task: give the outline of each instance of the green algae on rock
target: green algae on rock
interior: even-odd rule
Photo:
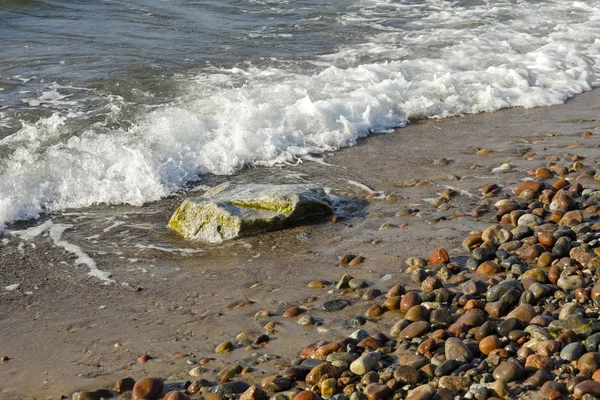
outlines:
[[[274,185],[228,182],[210,189],[201,197],[185,199],[171,217],[168,227],[186,238],[213,243],[219,243],[223,241],[281,228],[307,218],[323,216],[332,213],[332,203],[322,187],[310,184]]]

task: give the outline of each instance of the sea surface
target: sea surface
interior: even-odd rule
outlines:
[[[533,107],[557,104],[600,84],[600,0],[575,1],[553,0],[474,0],[454,1],[432,0],[269,0],[111,0],[0,0],[0,227],[46,214],[103,203],[142,205],[202,181],[203,174],[234,174],[244,167],[293,163],[347,146],[372,133],[385,133],[420,118],[441,118],[518,106]]]

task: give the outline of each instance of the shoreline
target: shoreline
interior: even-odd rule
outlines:
[[[345,201],[348,217],[337,223],[326,222],[306,225],[213,246],[182,241],[166,230],[168,218],[188,191],[141,207],[119,206],[94,207],[52,217],[53,223],[71,225],[60,238],[79,247],[101,270],[111,272],[116,283],[107,287],[88,275],[86,265],[75,265],[76,256],[55,244],[47,232],[28,240],[12,236],[2,246],[1,288],[19,283],[17,289],[0,291],[0,355],[11,359],[0,364],[0,398],[53,398],[79,390],[110,387],[121,377],[163,376],[175,381],[190,379],[189,372],[203,358],[212,356],[215,370],[249,358],[253,354],[240,348],[225,356],[213,354],[215,346],[245,331],[260,332],[265,322],[254,318],[259,310],[273,310],[279,327],[274,341],[254,352],[293,359],[302,348],[323,339],[336,339],[353,331],[347,322],[374,302],[359,301],[333,316],[317,310],[324,302],[336,297],[335,293],[306,287],[311,280],[335,282],[346,272],[383,290],[399,281],[409,288],[417,286],[405,271],[404,260],[411,256],[426,257],[434,248],[447,247],[451,257],[461,256],[460,243],[469,231],[489,225],[467,216],[480,200],[477,189],[493,182],[511,188],[532,170],[547,165],[546,157],[570,152],[596,159],[600,122],[595,121],[600,101],[600,89],[582,94],[562,105],[532,109],[509,109],[489,113],[418,122],[388,134],[370,136],[353,147],[325,155],[323,163],[306,162],[296,167],[253,168],[244,170],[234,178],[261,183],[297,183],[305,181],[321,184]],[[314,309],[314,317],[323,319],[322,326],[305,328],[280,317],[282,312],[293,305]],[[435,209],[429,201],[448,186],[462,191],[446,210]],[[363,329],[387,331],[397,318],[385,314],[377,324],[370,322]],[[357,254],[365,257],[365,262],[356,267],[340,266],[338,256]],[[392,196],[387,200],[370,199],[367,192],[349,180]],[[277,371],[277,360],[272,359],[259,364],[266,374]],[[490,171],[508,162],[514,168],[501,174]],[[421,210],[413,215],[397,217],[396,212],[408,208]],[[136,360],[145,353],[154,359],[142,364]],[[228,179],[232,177],[210,177],[208,185]],[[587,140],[580,137],[585,130],[595,134]],[[568,148],[574,142],[585,146]],[[392,279],[381,280],[392,273]]]

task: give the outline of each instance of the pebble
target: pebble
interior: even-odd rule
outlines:
[[[323,309],[328,312],[336,312],[341,310],[348,306],[351,303],[347,300],[343,299],[334,299],[336,300],[332,300],[326,301],[323,305]]]
[[[163,400],[188,400],[190,399],[188,395],[183,392],[179,391],[171,391],[166,394],[163,398]]]
[[[426,321],[417,321],[412,323],[402,330],[398,335],[399,338],[404,339],[412,339],[421,336],[425,333],[429,331],[430,327],[430,323]]]
[[[434,386],[430,384],[423,384],[408,392],[405,400],[429,400],[433,399],[436,393],[436,390]]]
[[[357,375],[363,375],[373,370],[377,365],[381,357],[381,353],[377,352],[370,352],[372,353],[367,353],[361,356],[355,360],[350,364],[350,371]]]
[[[215,352],[218,353],[230,352],[231,351],[234,349],[234,344],[230,341],[225,341],[221,343],[215,348]]]
[[[432,264],[440,264],[447,263],[450,259],[448,252],[444,249],[442,248],[434,251],[430,254],[429,258],[429,262]]]
[[[308,314],[304,314],[297,320],[297,324],[303,326],[308,326],[315,325],[315,320],[312,316]]]
[[[392,394],[392,390],[387,385],[383,384],[376,383],[372,383],[367,385],[364,390],[364,394],[367,398],[367,400],[384,400],[388,398]]]
[[[494,370],[493,375],[494,379],[508,383],[512,382],[519,379],[523,376],[525,372],[522,366],[515,360],[509,360],[503,362]]]
[[[127,392],[132,391],[134,387],[136,382],[133,378],[129,377],[125,377],[127,378],[122,378],[117,381],[115,385],[114,390],[119,393],[123,393]]]
[[[251,385],[247,390],[242,393],[239,400],[267,400],[268,396],[267,392],[266,392],[260,387],[256,385]]]
[[[159,398],[162,393],[164,386],[163,380],[160,378],[143,378],[136,382],[133,388],[132,395],[133,400],[141,400],[145,399],[150,400]]]
[[[586,353],[585,346],[579,342],[575,342],[566,345],[560,352],[560,358],[566,361],[577,361],[582,355]]]
[[[305,312],[304,311],[302,308],[298,307],[290,307],[283,313],[283,317],[286,318],[292,318],[296,317],[301,314]]]

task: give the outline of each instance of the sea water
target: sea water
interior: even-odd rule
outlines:
[[[142,205],[201,181],[204,174],[232,174],[247,165],[273,166],[349,146],[368,134],[386,132],[420,118],[441,118],[517,106],[532,107],[557,104],[598,85],[600,54],[600,0],[575,1],[553,0],[474,0],[454,1],[432,0],[155,0],[0,0],[0,226],[49,213],[101,203]]]

